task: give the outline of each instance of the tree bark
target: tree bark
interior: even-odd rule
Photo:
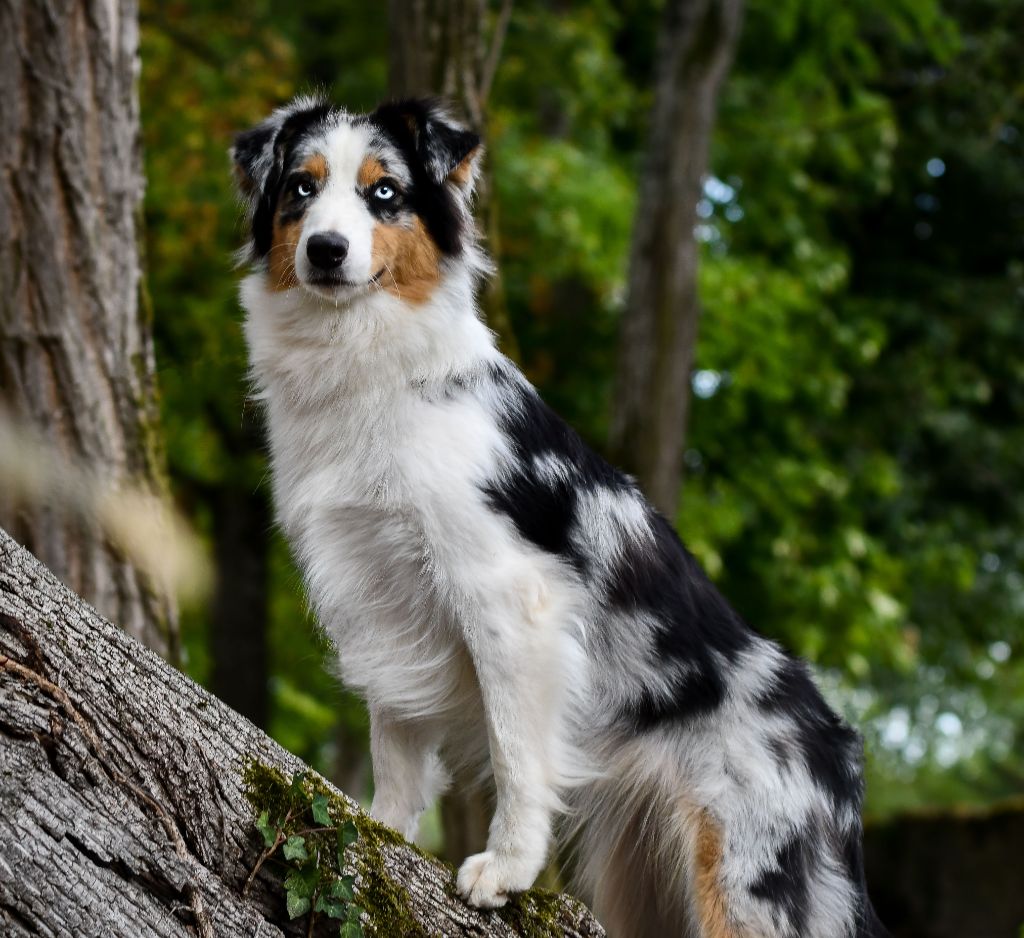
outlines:
[[[682,477],[682,459],[690,397],[690,376],[699,319],[697,284],[698,253],[694,233],[696,210],[706,169],[719,89],[731,62],[740,28],[742,0],[668,0],[660,39],[654,104],[633,237],[627,303],[622,324],[617,384],[609,444],[614,459],[636,477],[647,495],[670,519],[676,514]]]
[[[42,935],[214,936],[328,934],[326,919],[310,930],[308,915],[289,922],[280,874],[270,862],[260,866],[247,893],[242,893],[264,847],[254,827],[254,809],[244,795],[242,771],[248,759],[289,776],[305,767],[247,721],[102,618],[0,530],[0,933],[11,938]],[[393,836],[371,856],[364,835],[353,845],[357,904],[374,907],[361,896],[375,875],[393,886],[407,924],[400,929],[367,913],[362,924],[367,933],[392,938],[413,934],[493,936],[540,933],[599,938],[604,931],[576,900],[529,892],[503,913],[480,913],[452,896],[453,871]],[[357,805],[345,798],[346,810],[359,813]]]
[[[390,0],[389,93],[396,98],[439,95],[447,99],[460,111],[459,117],[486,139],[488,101],[498,67],[513,6],[512,0],[503,0],[493,5],[487,0]],[[519,360],[518,344],[509,318],[500,272],[497,267],[485,285],[481,299],[487,323],[497,333],[502,350],[514,360]],[[499,249],[498,205],[493,196],[493,156],[486,158],[477,180],[476,214],[491,256],[496,259]]]
[[[0,0],[0,279],[0,401],[17,417],[36,429],[59,455],[89,466],[115,483],[129,479],[159,491],[165,485],[157,425],[153,351],[142,286],[138,239],[142,191],[137,84],[139,64],[136,0]],[[96,531],[46,504],[17,504],[7,491],[0,494],[0,521],[36,552],[63,580],[131,634],[163,654],[175,655],[177,640],[174,610],[152,592],[139,573]]]

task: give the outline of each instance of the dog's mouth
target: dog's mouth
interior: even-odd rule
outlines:
[[[304,285],[319,295],[334,298],[340,295],[350,295],[369,288],[380,286],[380,278],[386,273],[384,267],[367,281],[354,281],[346,279],[339,274],[327,271],[315,271],[306,276]]]

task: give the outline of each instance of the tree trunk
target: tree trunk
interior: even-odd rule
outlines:
[[[138,224],[143,187],[139,141],[137,8],[134,0],[0,0],[0,269],[0,400],[15,416],[37,430],[59,455],[88,465],[114,483],[129,479],[158,491],[164,484],[158,438],[152,342],[141,290]],[[16,504],[6,491],[0,498],[0,523],[38,554],[55,573],[128,632],[164,655],[177,653],[174,611],[151,591],[138,572],[95,530],[47,504]]]
[[[739,32],[743,0],[668,0],[659,44],[657,75],[646,162],[641,181],[630,263],[628,298],[622,326],[617,385],[609,442],[614,459],[636,477],[647,495],[670,519],[676,515],[682,475],[682,458],[690,395],[690,375],[698,324],[696,210],[708,161],[710,140],[719,89],[730,64]]]
[[[512,10],[512,0],[501,0],[494,10],[488,0],[389,0],[390,28],[389,91],[394,98],[441,95],[460,111],[459,117],[486,139],[488,100],[499,62]],[[502,350],[514,360],[519,360],[518,344],[510,323],[500,271],[496,269],[485,285],[481,298],[483,310],[489,326],[497,333]],[[494,158],[487,156],[477,181],[476,214],[490,253],[496,259],[499,251],[498,206],[493,196]]]
[[[210,627],[210,649],[213,665],[210,685],[212,692],[229,706],[263,729],[267,727],[269,666],[268,657],[268,543],[272,520],[265,489],[253,490],[228,480],[216,488],[212,507],[217,581]]]
[[[264,845],[254,826],[256,810],[245,794],[244,765],[288,777],[306,767],[248,722],[94,612],[0,530],[0,933],[11,938],[40,935],[225,936],[338,935],[325,917],[311,928],[308,914],[289,922],[279,863],[259,863]],[[348,850],[355,873],[355,902],[364,910],[363,929],[382,938],[428,935],[510,936],[520,934],[604,935],[602,929],[576,900],[530,891],[500,913],[480,913],[452,897],[453,872],[366,818],[354,803],[313,775],[316,784],[356,821],[360,837]]]

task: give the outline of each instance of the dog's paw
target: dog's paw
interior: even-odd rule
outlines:
[[[529,889],[539,871],[534,865],[517,856],[486,851],[466,858],[458,873],[457,882],[458,892],[468,903],[479,908],[497,908],[505,905],[511,895]]]

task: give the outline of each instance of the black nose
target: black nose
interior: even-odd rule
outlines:
[[[306,252],[309,260],[314,266],[322,270],[334,270],[342,264],[348,252],[349,244],[347,238],[337,232],[331,231],[313,235],[308,239]]]

